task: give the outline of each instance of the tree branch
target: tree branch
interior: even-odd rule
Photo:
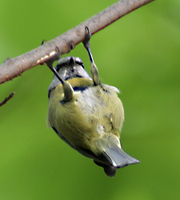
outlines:
[[[7,101],[8,101],[14,96],[14,92],[12,92],[12,93],[1,102],[0,101],[0,106],[4,105]]]
[[[52,58],[56,53],[55,49],[58,47],[61,53],[61,55],[67,53],[72,49],[79,43],[83,41],[85,33],[85,26],[88,26],[90,30],[92,35],[97,32],[104,28],[123,16],[136,9],[154,0],[121,0],[99,13],[66,32],[52,40],[46,43],[31,51],[12,59],[8,58],[0,67],[0,84],[10,80],[15,77],[21,75],[25,71],[35,66],[43,63],[48,60]]]

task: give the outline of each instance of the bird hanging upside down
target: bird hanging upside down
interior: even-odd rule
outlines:
[[[112,178],[115,174],[117,169],[132,164],[139,163],[139,161],[124,152],[121,146],[119,134],[121,130],[124,118],[124,111],[122,103],[117,94],[119,92],[117,88],[101,83],[98,73],[98,70],[94,62],[90,49],[90,45],[89,41],[91,36],[89,29],[85,26],[85,38],[83,43],[88,52],[91,64],[91,78],[85,70],[83,63],[79,58],[70,57],[59,59],[58,63],[55,69],[53,67],[53,59],[46,62],[49,68],[53,71],[54,75],[53,79],[48,89],[49,105],[47,121],[49,126],[53,128],[57,135],[69,145],[83,155],[87,157],[92,158],[97,165],[103,167],[106,174]]]

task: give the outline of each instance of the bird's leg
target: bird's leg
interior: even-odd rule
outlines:
[[[89,55],[90,60],[91,64],[91,73],[94,84],[95,85],[100,85],[100,81],[98,73],[98,70],[94,61],[93,57],[91,53],[90,46],[90,42],[91,34],[89,29],[86,25],[85,28],[85,38],[83,42],[84,46],[86,49]]]
[[[55,55],[52,59],[51,59],[45,62],[46,64],[54,74],[59,80],[61,83],[63,87],[64,94],[64,98],[63,101],[66,102],[70,101],[72,99],[74,91],[72,87],[69,83],[65,81],[61,78],[56,70],[53,66],[53,62],[56,60],[59,60],[60,58],[60,51],[58,47],[56,47],[57,51],[56,57]]]

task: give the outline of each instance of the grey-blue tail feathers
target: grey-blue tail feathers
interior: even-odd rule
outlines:
[[[113,148],[106,148],[104,152],[101,155],[98,160],[94,160],[95,163],[100,166],[103,167],[105,172],[107,176],[113,177],[115,175],[116,171],[117,168],[121,168],[126,166],[129,165],[138,163],[140,162],[136,159],[127,154],[122,148],[117,148],[111,147]]]

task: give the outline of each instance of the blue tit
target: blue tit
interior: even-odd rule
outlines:
[[[98,71],[93,59],[90,49],[90,31],[86,26],[85,31],[85,38],[83,43],[89,55],[91,64],[91,77],[88,75],[80,58],[72,57],[63,58],[59,60],[55,69],[53,67],[51,61],[46,63],[54,73],[54,77],[48,89],[49,105],[47,120],[49,126],[53,128],[57,135],[69,145],[83,155],[92,159],[99,166],[103,167],[106,174],[112,178],[115,174],[117,168],[121,168],[128,165],[138,163],[140,162],[123,151],[120,141],[120,133],[124,119],[124,111],[122,103],[117,94],[120,91],[115,87],[104,84],[102,84],[99,78]]]

